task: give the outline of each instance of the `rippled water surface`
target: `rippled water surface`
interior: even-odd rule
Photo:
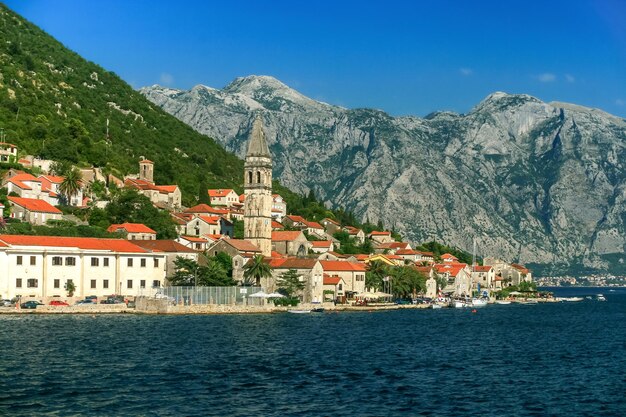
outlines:
[[[0,416],[42,415],[131,415],[163,416],[342,415],[376,416],[413,415],[458,416],[466,415],[519,416],[626,416],[626,290],[603,291],[609,301],[534,305],[489,306],[477,311],[446,309],[299,315],[289,314],[222,316],[70,316],[40,315],[0,316]]]

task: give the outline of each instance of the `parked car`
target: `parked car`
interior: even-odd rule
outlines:
[[[70,305],[66,302],[61,300],[54,300],[50,301],[49,305],[54,306],[68,306]]]
[[[31,300],[21,304],[20,307],[23,309],[35,309],[40,305],[44,305],[44,304],[38,301]]]
[[[93,299],[86,299],[78,301],[75,305],[92,305],[97,303],[92,300]]]
[[[3,299],[1,300],[0,301],[0,306],[8,307],[12,305],[13,303],[8,299]]]
[[[124,302],[118,299],[114,298],[109,298],[101,301],[100,304],[123,304]]]
[[[98,297],[94,295],[91,295],[84,298],[87,300],[91,300],[96,301]]]

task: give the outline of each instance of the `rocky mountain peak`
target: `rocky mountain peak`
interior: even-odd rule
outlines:
[[[471,249],[473,237],[478,239],[480,255],[497,255],[511,260],[549,266],[554,272],[590,268],[601,270],[626,267],[623,257],[626,246],[626,174],[626,135],[623,120],[599,111],[561,103],[547,104],[527,94],[492,93],[465,115],[438,111],[426,117],[393,117],[383,112],[370,109],[345,109],[312,100],[271,77],[250,76],[236,79],[224,89],[207,91],[206,97],[197,98],[190,92],[172,96],[156,91],[143,91],[150,100],[199,131],[217,139],[224,147],[243,157],[255,112],[262,108],[268,144],[273,157],[275,175],[284,184],[302,194],[312,190],[329,205],[339,205],[351,210],[358,216],[393,227],[414,242],[432,239],[465,249]]]

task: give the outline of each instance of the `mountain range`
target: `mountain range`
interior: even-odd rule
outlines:
[[[313,100],[269,76],[249,76],[236,79],[222,90],[200,85],[187,91],[157,86],[141,88],[140,92],[152,102],[198,131],[213,138],[228,150],[243,156],[252,120],[257,112],[262,115],[274,163],[274,174],[287,186],[302,193],[312,190],[329,206],[339,205],[351,210],[363,220],[382,223],[416,242],[433,239],[468,250],[476,240],[479,255],[496,255],[531,265],[542,273],[623,272],[624,250],[626,242],[626,174],[624,164],[626,137],[626,121],[599,110],[566,103],[546,103],[528,95],[497,92],[487,97],[466,114],[436,112],[424,117],[394,117],[378,109],[348,109]]]

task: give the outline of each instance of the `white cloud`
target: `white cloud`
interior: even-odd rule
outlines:
[[[615,102],[615,104],[619,106],[623,106],[626,105],[626,101],[622,99],[616,99]]]
[[[565,80],[569,83],[574,83],[575,81],[575,77],[570,74],[565,74]]]
[[[552,82],[556,80],[556,76],[554,74],[550,73],[542,73],[536,78],[541,82]]]
[[[162,73],[160,76],[160,82],[165,85],[171,85],[174,81],[174,79],[172,75],[168,73]]]
[[[473,74],[473,70],[469,68],[460,68],[459,71],[462,75],[467,76],[471,75]]]

